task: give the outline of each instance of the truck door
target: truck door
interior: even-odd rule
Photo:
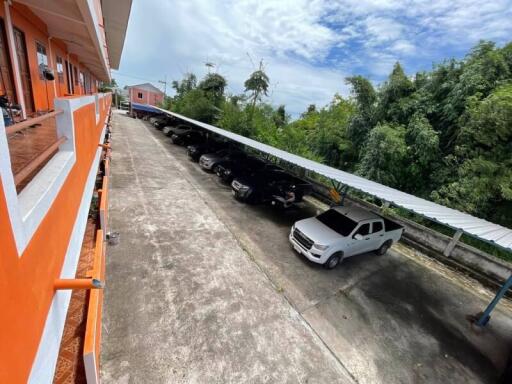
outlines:
[[[369,247],[366,251],[373,251],[377,249],[381,246],[384,241],[384,232],[385,234],[383,222],[379,220],[376,221],[372,222],[371,231],[371,233],[367,236],[365,237],[369,237],[368,243]]]
[[[349,256],[360,254],[369,251],[371,247],[370,242],[370,224],[366,223],[359,226],[355,233],[353,234],[348,248]],[[361,239],[357,240],[355,235],[361,235]]]

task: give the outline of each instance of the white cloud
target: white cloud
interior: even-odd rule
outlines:
[[[180,79],[185,72],[191,71],[200,76],[205,73],[205,61],[217,63],[219,72],[228,78],[230,92],[243,92],[243,82],[254,69],[260,59],[264,60],[272,85],[271,102],[285,105],[296,116],[311,103],[322,105],[328,103],[336,91],[348,95],[344,80],[344,76],[362,72],[377,80],[386,77],[396,59],[411,65],[410,71],[420,69],[413,66],[428,63],[450,55],[451,50],[458,52],[466,50],[481,39],[493,39],[504,43],[512,34],[512,0],[497,0],[490,2],[467,0],[435,0],[431,1],[401,0],[238,0],[218,1],[208,0],[134,1],[120,72],[113,75],[124,84],[140,81],[121,74],[135,75],[142,79],[159,80],[165,75],[170,79]]]

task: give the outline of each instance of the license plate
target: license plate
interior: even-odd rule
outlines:
[[[294,248],[296,252],[299,252],[297,253],[302,254],[302,252],[301,248],[296,245],[293,245]]]

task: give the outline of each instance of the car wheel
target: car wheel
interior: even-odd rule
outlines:
[[[212,172],[218,176],[219,176],[218,174],[219,170],[219,166],[217,165],[216,165],[212,167]]]
[[[392,244],[391,241],[386,241],[385,243],[381,245],[381,246],[376,252],[377,255],[381,256],[385,254],[388,251]]]
[[[343,258],[343,255],[340,253],[335,253],[328,259],[324,265],[326,269],[333,269],[337,267],[339,265]]]

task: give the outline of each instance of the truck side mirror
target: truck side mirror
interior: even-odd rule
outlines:
[[[364,237],[360,234],[358,233],[356,234],[352,237],[356,240],[362,240],[363,238]]]

